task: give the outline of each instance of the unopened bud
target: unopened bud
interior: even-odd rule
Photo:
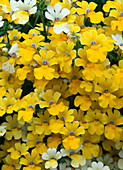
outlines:
[[[3,48],[2,50],[3,52],[8,53],[8,48]]]

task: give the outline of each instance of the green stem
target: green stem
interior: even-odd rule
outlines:
[[[41,14],[41,18],[43,25],[44,32],[45,40],[46,42],[47,40],[47,33],[45,24],[43,14],[43,10],[45,5],[45,1],[42,7]]]

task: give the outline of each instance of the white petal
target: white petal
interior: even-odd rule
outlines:
[[[37,11],[37,7],[34,7],[29,10],[29,14],[35,14]]]
[[[46,11],[45,13],[45,17],[50,20],[54,21],[54,17],[49,13]]]
[[[60,20],[61,20],[65,17],[70,14],[70,11],[66,8],[65,8],[61,11],[60,16]]]
[[[2,27],[4,23],[4,21],[1,21],[0,23],[0,27]]]
[[[53,27],[53,31],[57,34],[60,34],[63,30],[64,29],[60,26],[62,25],[56,25]]]
[[[49,160],[51,158],[49,156],[45,151],[42,155],[42,159],[45,160]]]
[[[47,8],[48,12],[52,14],[54,14],[54,11],[51,5],[48,5]]]
[[[57,4],[54,5],[55,11],[56,11],[56,15],[59,14],[62,8],[62,6],[61,5],[57,3]]]

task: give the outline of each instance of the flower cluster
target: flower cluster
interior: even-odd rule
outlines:
[[[58,170],[74,170],[106,170],[123,169],[123,118],[122,114],[123,104],[123,29],[123,0],[107,1],[100,10],[95,2],[82,1],[76,0],[23,0],[4,0],[0,2],[0,99],[0,118],[1,122],[0,129],[0,161],[2,170],[39,170],[43,169]]]

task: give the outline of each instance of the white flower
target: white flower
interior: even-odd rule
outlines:
[[[67,23],[63,22],[61,22],[63,18],[70,14],[70,11],[66,8],[64,8],[61,12],[62,7],[61,5],[57,3],[57,4],[54,5],[55,11],[53,10],[52,6],[48,5],[47,7],[48,13],[46,10],[45,15],[45,17],[48,19],[53,21],[54,23],[53,31],[57,34],[59,34],[63,31],[66,33],[68,33],[69,29],[69,25]]]
[[[12,64],[9,63],[9,60],[7,61],[2,64],[2,68],[4,71],[8,71],[10,73],[14,73],[15,71],[14,67],[14,63]]]
[[[114,35],[112,35],[112,37],[116,42],[113,43],[116,45],[118,45],[121,50],[123,50],[123,40],[122,35],[118,34]]]
[[[3,136],[6,132],[6,128],[5,130],[6,126],[0,126],[0,136]]]
[[[61,156],[62,156],[60,152],[56,152],[58,151],[54,148],[53,149],[49,148],[47,151],[47,153],[45,152],[43,153],[42,158],[43,160],[49,160],[47,161],[46,161],[45,166],[46,169],[51,168],[49,169],[56,168],[58,165],[57,160],[61,158]]]
[[[70,14],[70,11],[66,8],[64,8],[61,12],[62,6],[61,5],[57,3],[57,4],[54,5],[55,12],[52,7],[53,6],[48,5],[47,7],[48,13],[46,10],[45,15],[45,17],[48,19],[54,21],[52,22],[59,21],[60,21],[65,17]]]
[[[123,169],[123,150],[122,149],[119,153],[119,155],[122,159],[119,159],[118,162],[118,167],[121,169]]]
[[[64,23],[60,24],[54,25],[53,30],[56,34],[60,34],[63,30],[65,33],[68,33],[69,29],[69,25],[67,23]]]
[[[18,44],[16,42],[11,48],[9,51],[9,55],[17,57],[19,48],[18,49]]]
[[[68,156],[72,159],[71,163],[72,167],[77,168],[80,166],[78,165],[84,166],[86,163],[86,158],[85,160],[84,156],[80,155],[79,152],[82,148],[82,144],[80,144],[80,147],[75,150],[71,149],[67,150],[63,149],[61,149],[62,156]]]
[[[36,4],[36,0],[24,0],[24,2],[23,2],[20,0],[17,2],[14,0],[10,0],[10,4],[12,12],[12,20],[14,20],[18,19],[18,23],[20,24],[24,24],[23,25],[29,21],[29,15],[34,14],[37,12],[37,7],[35,6]],[[16,8],[13,8],[13,4],[15,7]]]
[[[86,170],[109,170],[111,169],[107,166],[104,166],[102,162],[97,162],[99,163],[95,162],[93,162],[91,163],[91,167],[90,167]]]
[[[4,23],[4,21],[2,21],[2,16],[0,16],[0,27],[2,27]]]
[[[104,164],[108,166],[109,166],[110,169],[113,169],[114,165],[113,162],[113,158],[111,158],[109,154],[107,154],[96,158],[97,161],[99,162],[99,161],[104,163],[102,164]]]

